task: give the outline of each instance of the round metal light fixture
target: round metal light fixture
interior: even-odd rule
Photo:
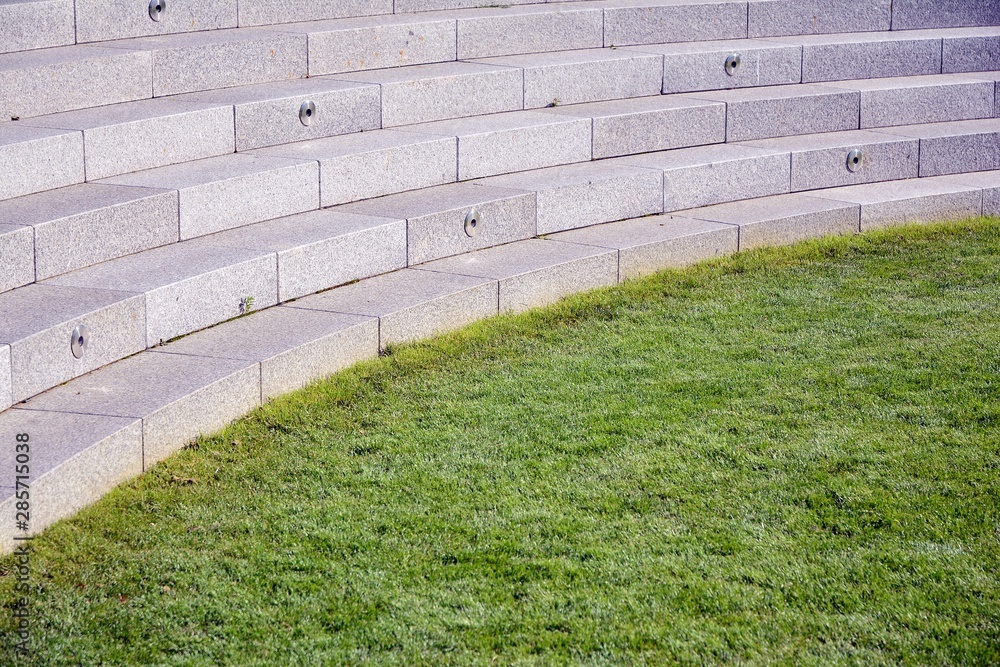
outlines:
[[[87,327],[81,324],[75,327],[71,335],[70,348],[73,355],[76,359],[81,359],[85,354],[89,344],[89,333]]]
[[[860,148],[855,148],[848,153],[847,160],[847,167],[849,171],[853,173],[858,171],[862,168],[864,159],[863,152]]]
[[[314,102],[310,100],[306,100],[301,104],[299,112],[299,119],[303,126],[309,126],[316,114],[316,106]]]
[[[464,223],[464,230],[468,237],[477,237],[478,232],[481,221],[481,216],[479,211],[475,207],[467,213]]]
[[[727,56],[725,63],[725,70],[729,76],[734,76],[739,69],[742,63],[742,56],[738,52]]]
[[[148,9],[150,18],[154,21],[157,22],[161,21],[163,15],[166,9],[166,0],[150,0]]]

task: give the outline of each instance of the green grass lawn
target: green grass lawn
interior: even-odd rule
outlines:
[[[754,252],[584,295],[527,315],[500,317],[427,343],[403,348],[266,406],[214,437],[207,437],[34,541],[33,664],[214,665],[425,664],[719,664],[988,665],[1000,659],[1000,220],[908,229]],[[0,631],[10,644],[11,560],[0,561]]]

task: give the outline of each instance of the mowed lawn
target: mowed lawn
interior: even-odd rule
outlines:
[[[263,407],[230,428],[195,444],[34,541],[32,615],[32,665],[618,664],[987,665],[1000,661],[1000,223],[982,219],[968,224],[912,228],[749,253],[581,296],[527,315],[499,317],[427,343],[401,348]],[[0,631],[11,644],[12,560],[0,560]]]

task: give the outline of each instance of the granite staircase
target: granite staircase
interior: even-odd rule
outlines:
[[[479,7],[476,0],[207,0],[26,0],[0,2],[0,545],[7,551],[24,532],[17,529],[17,465],[28,465],[31,534],[91,503],[109,489],[264,402],[396,344],[419,339],[490,315],[553,302],[570,293],[745,249],[911,222],[1000,213],[1000,3],[985,0],[586,0]],[[29,434],[29,456],[17,448],[17,434]]]

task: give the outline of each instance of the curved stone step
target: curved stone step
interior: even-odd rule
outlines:
[[[612,284],[657,270],[764,245],[834,233],[856,233],[861,225],[892,224],[911,219],[915,210],[927,207],[942,219],[980,212],[987,192],[994,207],[1000,199],[1000,170],[850,187],[758,199],[600,225],[482,250],[374,277],[230,321],[102,368],[0,413],[0,461],[13,469],[17,433],[31,434],[31,485],[34,511],[30,535],[91,502],[115,485],[177,450],[200,433],[211,432],[269,398],[312,381],[396,343],[419,339],[506,310],[519,310],[597,285]],[[0,536],[0,548],[9,551],[22,534],[13,530],[13,487],[0,488],[0,517],[8,517]]]
[[[226,155],[127,174],[101,181],[106,184],[175,190],[179,198],[179,239],[184,240],[224,230],[319,208],[319,167],[317,162],[244,153]]]
[[[235,119],[235,150],[239,152],[266,147],[377,129],[381,127],[381,95],[378,86],[341,81],[327,77],[315,77],[185,94],[168,98],[172,100],[232,105]]]
[[[77,269],[178,241],[178,193],[162,189],[118,186],[89,183],[71,186],[0,202],[0,220],[4,221],[4,236],[0,236],[0,255],[7,261],[0,261],[0,275],[6,276],[18,267],[17,275],[27,278],[26,282],[14,282],[0,277],[0,292],[31,282],[40,281]],[[5,238],[20,229],[15,238]]]
[[[233,135],[233,110],[231,106],[159,99],[148,99],[25,119],[18,126],[80,131],[83,135],[85,174],[88,182],[137,171],[231,153],[235,151]]]
[[[147,55],[152,62],[152,97],[154,97],[307,77],[307,52],[305,36],[253,28],[242,28],[102,42],[102,46]]]
[[[473,61],[484,65],[501,66],[521,70],[523,77],[523,108],[528,109],[587,102],[650,96],[659,93],[662,87],[662,57],[653,54],[615,49],[593,49],[489,58]]]

